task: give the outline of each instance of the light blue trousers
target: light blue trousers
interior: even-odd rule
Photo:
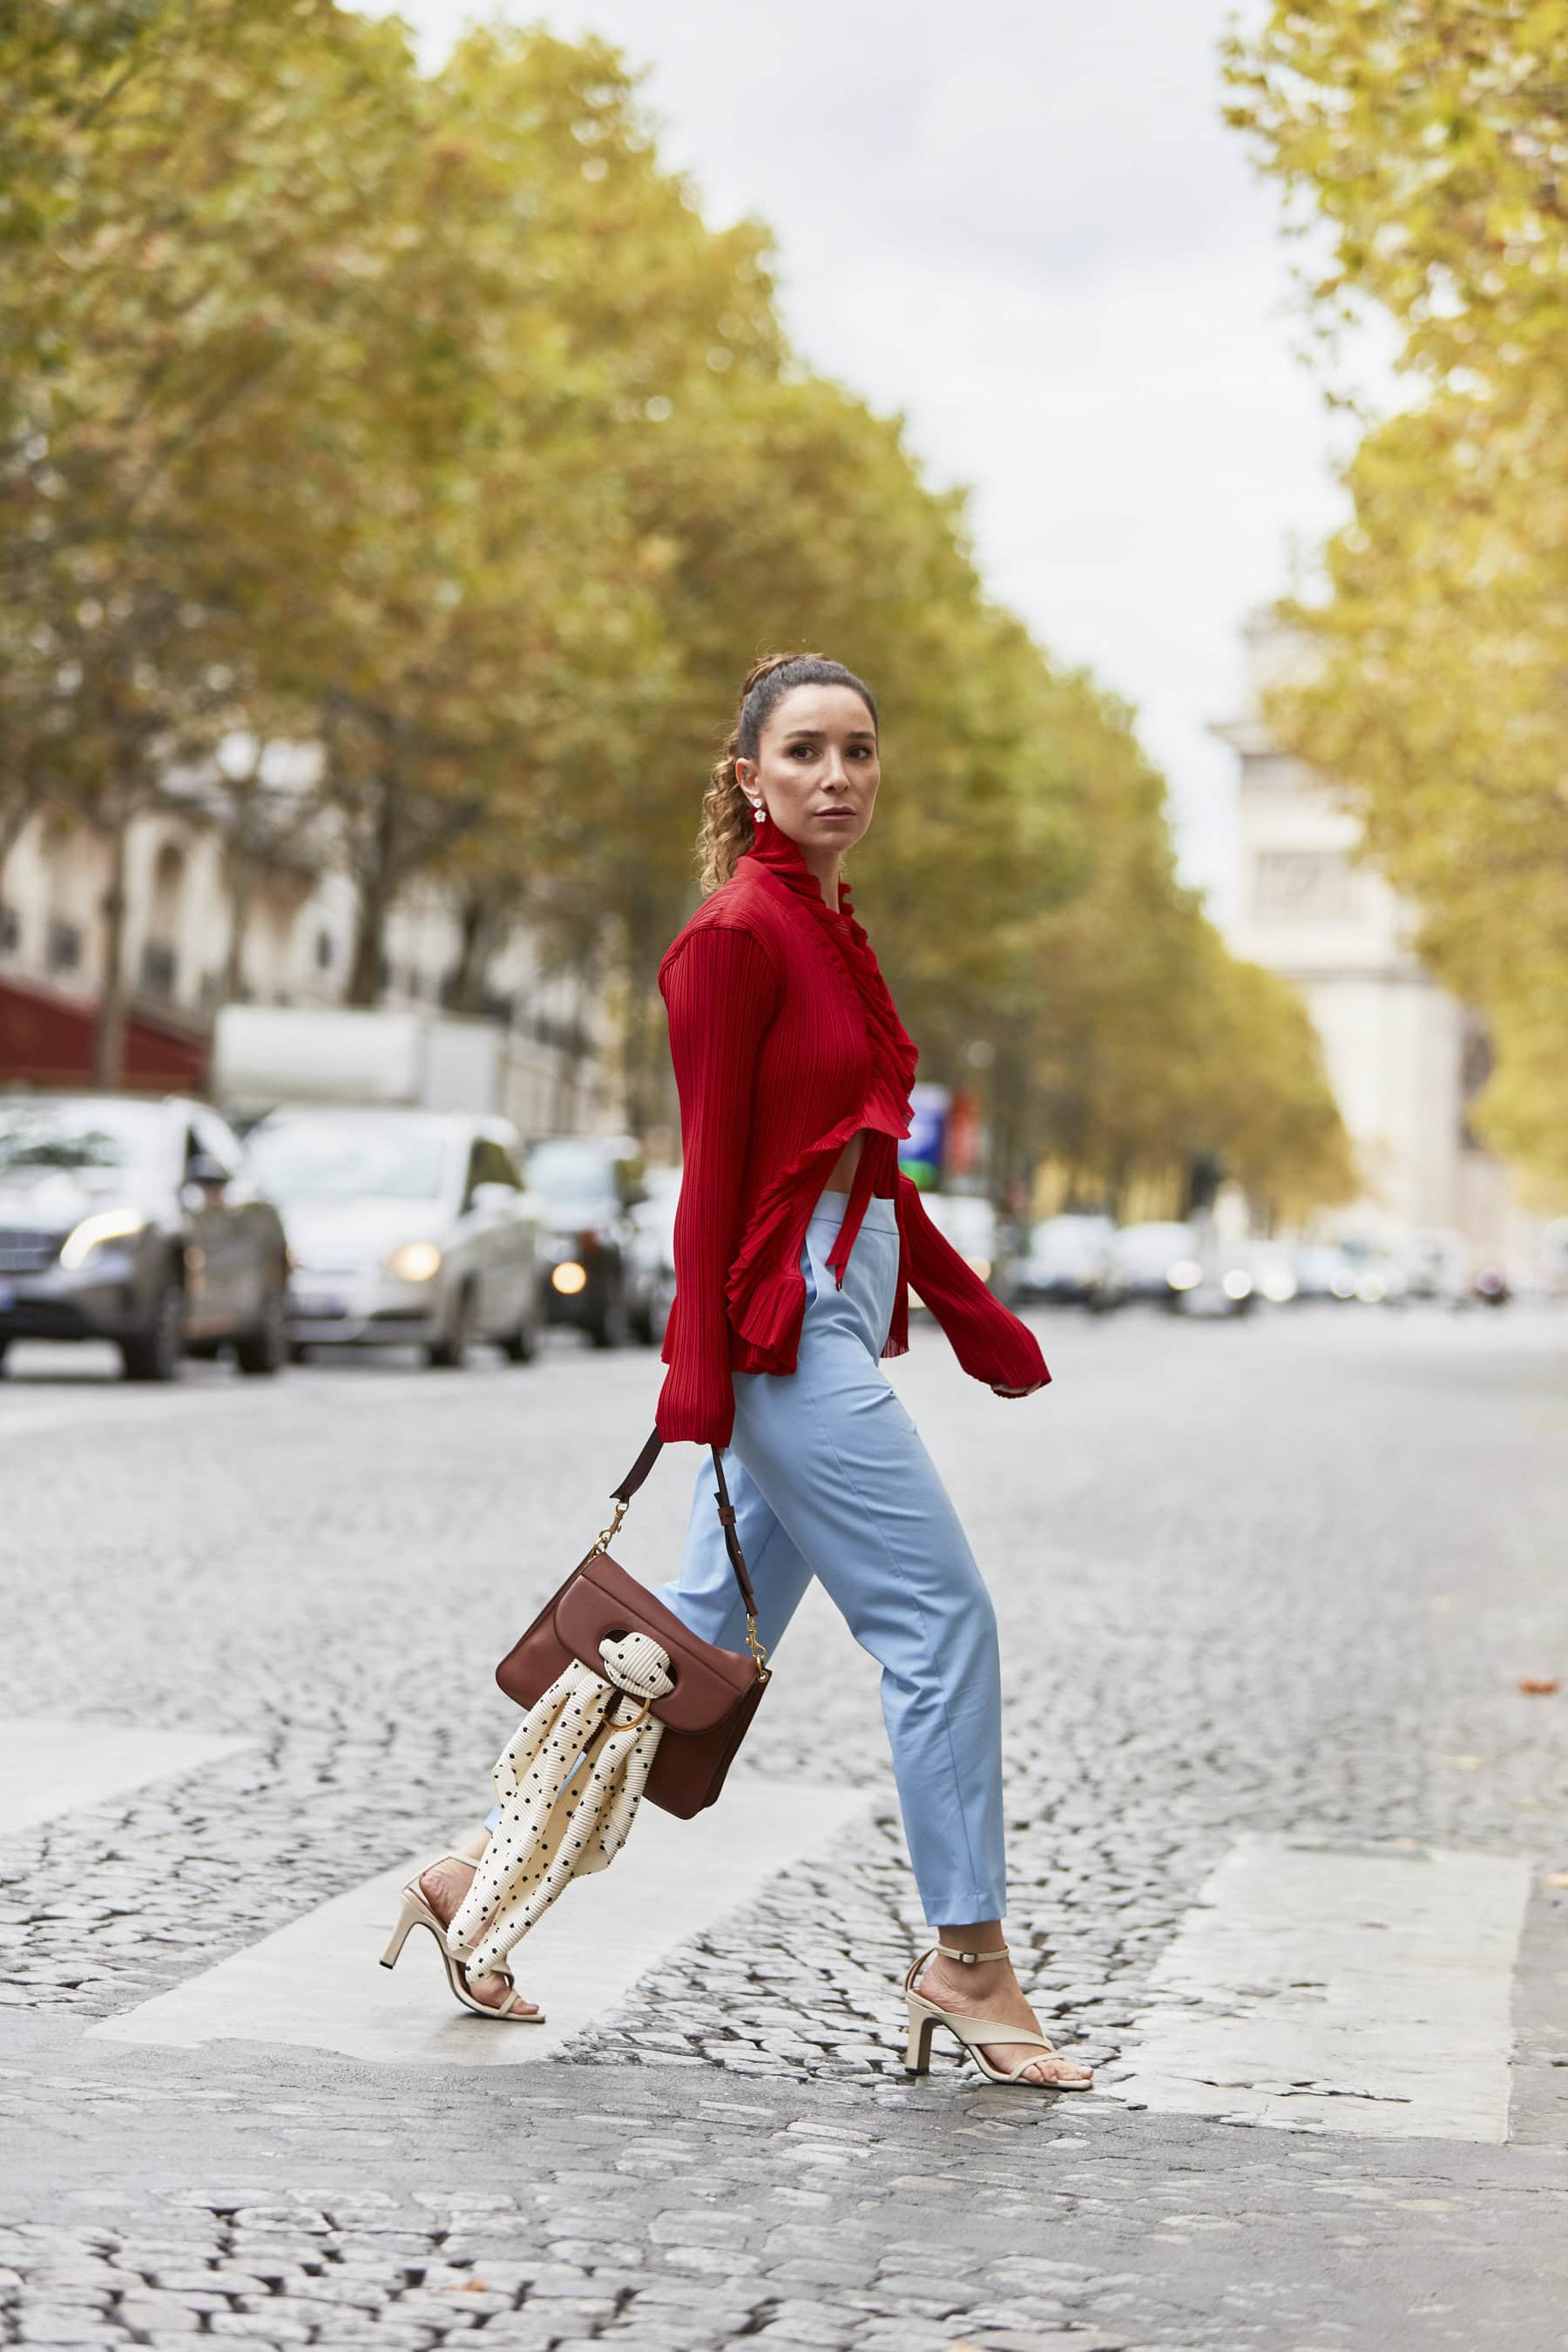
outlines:
[[[815,1575],[881,1670],[881,1694],[907,1844],[928,1922],[957,1926],[1003,1917],[1005,1908],[998,1646],[994,1610],[956,1513],[910,1415],[879,1366],[894,1305],[900,1244],[893,1201],[871,1199],[839,1290],[827,1262],[847,1197],[825,1193],[800,1255],[808,1297],[794,1375],[735,1374],[735,1425],[723,1465],[759,1605],[759,1634],[772,1651]],[[658,1597],[703,1638],[733,1650],[744,1648],[744,1618],[716,1513],[711,1460],[700,1465],[681,1570]]]

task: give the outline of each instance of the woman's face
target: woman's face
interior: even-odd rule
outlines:
[[[737,760],[736,775],[753,803],[760,798],[769,819],[806,853],[836,857],[862,838],[868,830],[880,776],[876,730],[868,706],[853,689],[836,685],[810,685],[795,688],[774,707],[761,735],[756,761]]]

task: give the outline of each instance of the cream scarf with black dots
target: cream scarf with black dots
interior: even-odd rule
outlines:
[[[495,1969],[574,1876],[605,1869],[628,1835],[663,1728],[652,1716],[615,1727],[616,1711],[664,1696],[673,1687],[668,1656],[648,1635],[632,1633],[600,1645],[610,1681],[575,1661],[546,1689],[499,1759],[492,1774],[501,1812],[465,1900],[447,1929],[447,1946],[473,1979]],[[586,1770],[575,1769],[591,1741]]]

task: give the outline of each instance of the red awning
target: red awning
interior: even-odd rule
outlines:
[[[0,1085],[24,1083],[38,1086],[78,1087],[92,1084],[97,1005],[93,1001],[70,997],[30,982],[0,978]],[[211,1034],[205,1025],[154,1015],[137,1006],[127,1020],[122,1084],[128,1091],[197,1092],[205,1083]]]

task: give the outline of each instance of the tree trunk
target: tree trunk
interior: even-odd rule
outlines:
[[[226,1004],[242,1001],[244,990],[244,950],[254,902],[258,867],[242,832],[235,837],[231,856],[230,917],[225,961],[220,983],[218,1003]]]
[[[488,991],[490,965],[500,945],[505,929],[505,915],[495,900],[477,888],[464,895],[458,910],[459,936],[458,956],[447,981],[447,1002],[452,1012],[474,1016],[482,1013]]]
[[[94,1083],[100,1090],[112,1091],[123,1084],[127,1002],[124,958],[127,906],[126,881],[127,820],[122,814],[109,832],[110,877],[101,900],[103,971],[94,1043]]]
[[[372,1009],[381,994],[386,920],[390,910],[390,898],[377,880],[362,879],[357,907],[353,956],[343,1000],[347,1006]]]
[[[374,1008],[381,993],[386,926],[395,895],[395,849],[397,827],[398,783],[395,774],[385,771],[376,779],[376,803],[373,826],[359,863],[354,947],[344,998],[347,1006]]]

